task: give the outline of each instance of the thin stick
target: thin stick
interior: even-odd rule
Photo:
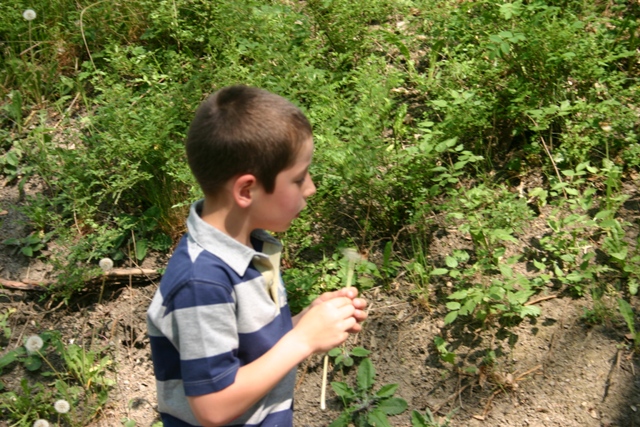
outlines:
[[[460,388],[446,399],[434,408],[433,411],[434,413],[438,413],[447,403],[453,400],[462,394],[467,388],[476,384],[477,382],[475,379],[473,382],[469,383],[464,386]]]
[[[323,364],[323,373],[321,391],[321,410],[325,410],[326,408],[326,387],[327,383],[328,361],[328,354],[325,354]]]

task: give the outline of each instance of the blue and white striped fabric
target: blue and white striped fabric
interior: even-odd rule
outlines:
[[[278,266],[273,266],[264,249],[281,251],[281,244],[267,232],[259,230],[250,236],[255,250],[244,245],[204,222],[199,215],[202,205],[202,201],[193,204],[187,223],[188,233],[181,240],[172,257],[147,313],[147,317],[158,396],[158,407],[165,427],[198,425],[185,397],[207,394],[219,391],[233,384],[238,369],[260,357],[292,328],[291,316]],[[270,393],[230,425],[237,426],[288,427],[292,425],[292,399],[296,370],[292,370]],[[277,291],[277,298],[270,293],[271,282],[275,276],[277,282],[274,287]]]

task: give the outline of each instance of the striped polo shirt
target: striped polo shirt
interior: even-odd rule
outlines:
[[[292,327],[291,314],[287,303],[285,290],[279,272],[280,243],[266,231],[256,229],[251,236],[252,248],[246,246],[204,222],[199,215],[203,204],[202,200],[192,205],[187,222],[188,232],[181,240],[169,262],[158,289],[147,312],[147,320],[157,388],[158,406],[165,427],[199,425],[188,405],[186,396],[197,396],[217,392],[233,384],[238,369],[258,358],[275,345]],[[291,427],[293,422],[292,403],[295,374],[295,368],[267,395],[229,426]]]

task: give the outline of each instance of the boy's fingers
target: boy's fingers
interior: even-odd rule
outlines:
[[[353,299],[357,297],[358,293],[358,292],[357,288],[353,287],[348,287],[350,288],[344,288],[345,294],[348,298]]]
[[[335,298],[328,301],[327,302],[338,308],[346,306],[353,306],[352,301],[352,300],[346,297],[337,297],[339,298]]]
[[[342,329],[348,332],[359,326],[356,321],[353,317],[349,317],[344,319],[342,325]]]
[[[367,313],[361,310],[356,309],[354,312],[353,317],[359,322],[360,322],[364,320],[368,317]]]
[[[352,302],[353,306],[357,309],[363,309],[365,308],[367,304],[366,300],[360,298],[356,298],[352,300]]]

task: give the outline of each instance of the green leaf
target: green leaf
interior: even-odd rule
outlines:
[[[452,310],[456,310],[460,309],[461,305],[459,302],[455,301],[451,301],[446,304],[447,309]]]
[[[445,326],[446,325],[450,324],[457,319],[459,312],[457,311],[452,311],[446,315],[444,319]]]
[[[342,354],[342,349],[340,348],[332,348],[328,353],[329,356],[332,357],[336,357]]]
[[[468,295],[468,291],[466,290],[462,290],[455,292],[448,296],[448,299],[451,299],[458,300],[466,298]]]
[[[41,358],[35,355],[30,355],[32,356],[27,357],[24,362],[24,366],[27,370],[31,371],[35,371],[39,369],[42,365],[42,361]]]
[[[32,257],[33,255],[33,248],[30,246],[26,246],[22,248],[21,251],[24,255],[28,257]]]
[[[545,264],[534,259],[533,262],[534,266],[539,270],[542,271],[546,270],[546,266]]]
[[[463,306],[459,311],[460,315],[466,315],[472,313],[475,309],[478,303],[478,301],[474,300],[467,300]]]
[[[532,305],[528,305],[530,306],[523,306],[521,310],[520,311],[520,317],[524,317],[528,316],[533,317],[537,317],[541,314],[541,310],[540,307]]]
[[[385,384],[376,394],[376,396],[384,398],[393,396],[398,387],[398,384]]]
[[[619,297],[618,302],[619,310],[625,321],[631,333],[635,335],[635,322],[633,310],[632,306],[625,300]]]
[[[345,399],[349,399],[355,396],[354,392],[346,383],[342,382],[331,382],[331,386],[338,396]]]
[[[355,347],[351,350],[351,354],[356,357],[364,357],[368,356],[371,352],[362,347]]]
[[[455,353],[451,352],[449,352],[445,354],[441,354],[440,356],[443,361],[452,364],[454,364],[455,360]]]
[[[12,363],[18,359],[18,355],[16,351],[11,351],[6,354],[0,358],[0,370],[4,367]]]
[[[622,248],[620,251],[616,252],[611,252],[609,255],[614,258],[619,260],[624,261],[626,258],[628,253],[627,248]]]
[[[136,243],[135,252],[137,260],[140,261],[144,259],[146,257],[148,249],[148,240],[146,239],[139,239]]]
[[[435,268],[437,269],[433,269],[430,273],[430,275],[443,275],[447,273],[448,271],[447,269],[443,268]]]
[[[518,242],[518,240],[512,236],[512,234],[511,230],[501,229],[494,229],[491,234],[498,239],[504,241],[508,241],[516,243]]]
[[[9,245],[18,246],[21,244],[19,239],[15,238],[10,238],[3,241],[4,246],[5,245]]]
[[[610,218],[613,216],[613,212],[609,210],[601,210],[603,211],[599,211],[594,217],[594,219],[601,219]]]
[[[13,151],[8,151],[10,152],[6,153],[5,157],[7,164],[11,165],[12,166],[17,167],[19,163],[19,160],[17,154]]]
[[[572,272],[566,275],[566,279],[571,282],[576,283],[582,282],[585,278],[582,274],[576,272]]]
[[[366,358],[363,359],[358,368],[357,377],[357,383],[360,390],[369,390],[373,386],[374,380],[376,374],[375,369],[370,359]]]
[[[342,412],[339,417],[330,424],[329,427],[348,427],[351,420],[350,414],[346,412]]]
[[[376,427],[391,427],[387,418],[387,417],[383,411],[377,408],[367,413],[367,420],[370,425]]]
[[[452,268],[456,268],[458,266],[458,262],[455,257],[450,256],[446,256],[445,261],[445,263],[448,267]]]
[[[500,264],[499,267],[501,273],[504,277],[508,278],[512,278],[513,276],[513,269],[509,266],[504,264]]]
[[[510,45],[506,41],[502,41],[500,44],[500,48],[502,52],[506,55],[509,54],[510,50]]]
[[[619,224],[617,220],[613,219],[605,219],[600,223],[600,227],[605,228],[615,228],[619,226]]]
[[[380,402],[377,408],[383,412],[388,415],[395,415],[399,414],[403,412],[407,409],[407,403],[404,399],[395,397],[397,398],[392,398],[386,399]]]
[[[411,419],[411,423],[412,427],[432,427],[432,424],[427,424],[427,422],[424,416],[414,409],[412,412]]]

